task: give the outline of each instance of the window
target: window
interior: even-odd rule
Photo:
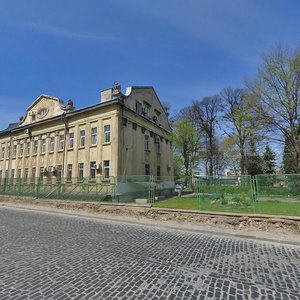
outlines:
[[[79,163],[78,166],[78,180],[81,181],[83,180],[84,172],[84,163]]]
[[[34,142],[34,146],[33,153],[36,154],[37,154],[38,150],[38,140],[35,140]]]
[[[81,130],[80,133],[80,142],[79,145],[80,143],[80,147],[84,147],[85,145],[85,130]]]
[[[104,177],[105,179],[109,179],[110,175],[110,161],[108,160],[104,160],[103,163]]]
[[[105,143],[110,143],[110,125],[106,125],[105,124],[104,129]]]
[[[97,143],[97,128],[95,127],[91,129],[91,145],[96,145]]]
[[[11,158],[10,157],[10,145],[8,145],[7,150],[7,159]]]
[[[57,181],[61,181],[62,175],[62,165],[58,165],[57,167],[56,178],[57,176]]]
[[[69,135],[69,149],[73,149],[74,147],[74,132],[70,132]]]
[[[30,152],[31,148],[30,150],[31,144],[30,142],[27,142],[26,155],[29,156],[30,154]]]
[[[19,179],[21,178],[21,174],[22,170],[20,169],[18,169],[17,176],[18,180]]]
[[[5,147],[2,147],[1,154],[1,159],[4,159],[5,157]]]
[[[49,184],[50,183],[52,182],[52,178],[53,174],[52,166],[49,166],[48,169],[47,178],[48,176],[47,180]]]
[[[11,173],[10,182],[13,183],[14,181],[15,170],[13,169],[12,168]]]
[[[44,167],[40,167],[40,178],[43,178],[44,172]]]
[[[54,152],[55,141],[55,137],[50,137],[50,152]]]
[[[145,164],[145,175],[150,175],[150,164]]]
[[[142,103],[138,101],[136,101],[136,111],[138,114],[142,114]]]
[[[64,135],[60,135],[59,138],[59,151],[64,149],[65,137]]]
[[[71,181],[72,177],[72,164],[68,164],[67,167],[67,181]]]
[[[41,144],[41,153],[45,153],[46,151],[46,139],[42,139]]]
[[[34,167],[32,168],[31,177],[31,182],[34,183],[35,182],[36,172],[36,168]]]
[[[0,183],[1,185],[2,175],[2,170],[0,170]]]
[[[19,157],[22,157],[23,156],[24,148],[24,144],[20,144]]]
[[[17,153],[17,145],[14,145],[13,148],[13,157],[16,157]]]
[[[27,180],[28,178],[28,168],[25,168],[24,171],[24,179]]]
[[[158,142],[154,145],[156,145],[156,153],[158,153],[159,155],[160,151],[160,142]]]
[[[38,115],[41,117],[43,117],[47,114],[48,110],[47,108],[43,108],[38,111]]]
[[[96,163],[95,161],[91,161],[90,164],[90,180],[94,180],[96,176]]]
[[[160,166],[157,166],[157,177],[160,177],[161,175],[161,170]]]
[[[149,149],[149,136],[147,135],[145,135],[144,140],[144,150],[148,151]]]
[[[142,115],[147,118],[148,118],[149,112],[148,106],[147,108],[146,106],[142,108]]]

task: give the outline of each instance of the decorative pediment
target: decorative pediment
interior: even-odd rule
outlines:
[[[45,95],[41,95],[27,108],[26,113],[24,117],[20,119],[20,125],[26,125],[31,124],[35,122],[54,117],[73,110],[74,109],[72,100],[69,100],[66,106],[64,106],[63,101],[55,97]]]

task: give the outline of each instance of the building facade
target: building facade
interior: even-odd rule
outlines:
[[[27,179],[40,177],[53,178],[64,178],[68,180],[88,178],[92,180],[98,178],[107,180],[112,176],[144,175],[165,176],[173,176],[173,170],[172,155],[170,138],[171,130],[166,113],[156,93],[152,87],[129,87],[123,95],[119,83],[112,88],[101,91],[100,102],[94,105],[79,109],[75,109],[71,100],[65,105],[58,98],[42,95],[35,100],[27,109],[24,117],[20,118],[20,122],[11,124],[8,128],[0,132],[0,178]]]

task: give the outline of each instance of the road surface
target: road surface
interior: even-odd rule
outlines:
[[[0,211],[0,299],[146,299],[293,299],[300,299],[300,247],[245,239],[171,229],[124,223],[85,217],[6,208],[2,207]]]

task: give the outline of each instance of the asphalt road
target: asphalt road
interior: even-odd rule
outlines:
[[[6,208],[0,208],[0,299],[158,299],[300,299],[300,247],[192,232],[109,221],[66,215],[25,211]]]

